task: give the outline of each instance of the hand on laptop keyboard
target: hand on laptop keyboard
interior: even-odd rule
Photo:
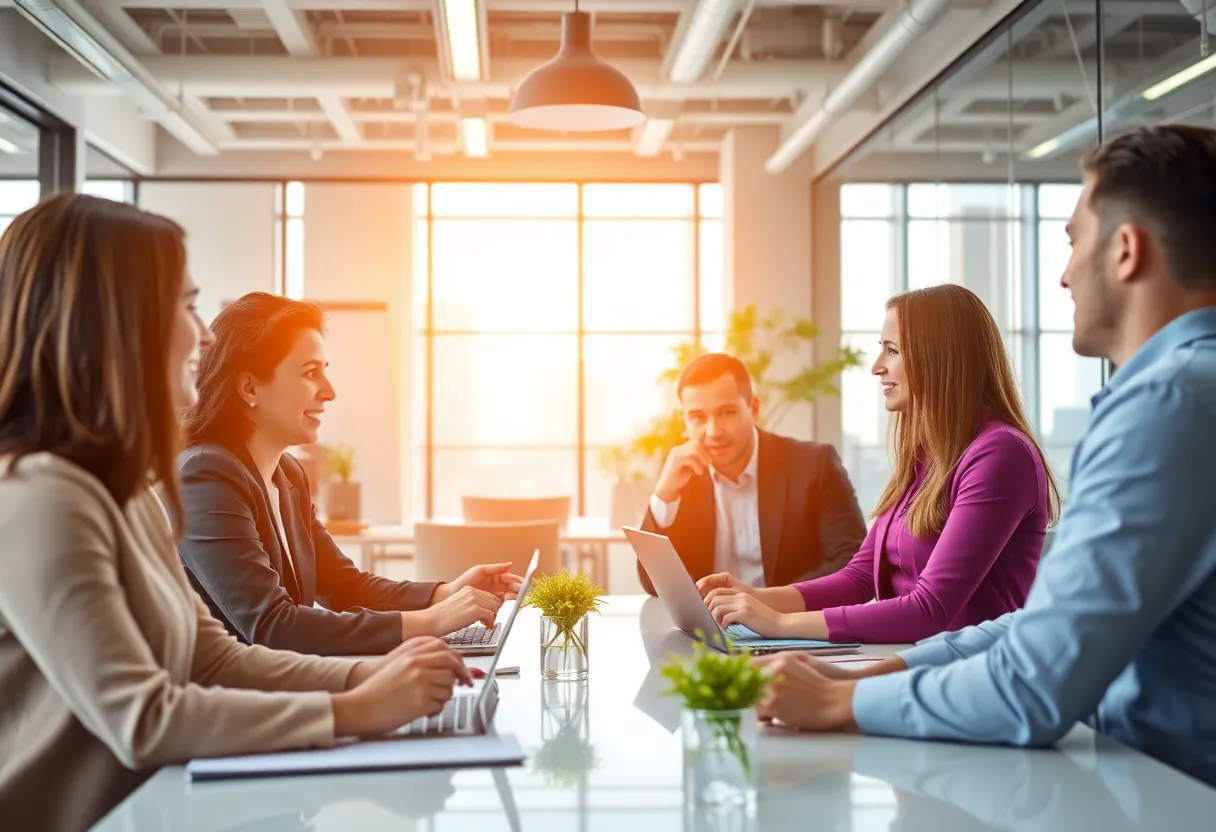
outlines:
[[[473,625],[444,636],[444,641],[448,644],[454,646],[469,646],[489,644],[497,631],[497,625],[489,627],[481,625]]]

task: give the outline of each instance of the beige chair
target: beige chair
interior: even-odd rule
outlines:
[[[467,523],[494,523],[552,521],[563,527],[568,523],[571,512],[571,498],[567,496],[530,498],[503,498],[472,496],[463,496],[461,501],[462,517]]]
[[[514,574],[523,575],[534,550],[539,549],[538,573],[551,574],[558,570],[559,556],[559,532],[557,522],[511,523],[442,523],[419,521],[414,525],[414,551],[415,581],[452,581],[472,566],[486,563],[511,562]]]

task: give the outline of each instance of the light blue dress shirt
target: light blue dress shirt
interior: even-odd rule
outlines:
[[[858,681],[853,699],[855,721],[868,734],[1043,746],[1061,738],[1077,720],[1216,786],[1216,307],[1206,307],[1175,319],[1146,342],[1095,398],[1090,425],[1073,456],[1070,494],[1051,552],[1044,557],[1024,609],[987,623],[931,638],[901,654],[909,671]]]

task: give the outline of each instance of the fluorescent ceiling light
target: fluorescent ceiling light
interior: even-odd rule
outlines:
[[[1216,68],[1216,52],[1147,89],[1141,95],[1146,100],[1153,101],[1169,93],[1211,71]]]
[[[1039,159],[1048,155],[1060,147],[1061,142],[1058,137],[1043,142],[1026,152],[1027,157],[1033,159]]]
[[[21,152],[21,148],[6,138],[0,137],[0,151],[9,154],[17,154]]]
[[[660,153],[674,125],[674,120],[669,118],[650,118],[641,127],[637,143],[636,153],[640,156],[655,156]]]
[[[461,123],[465,155],[471,157],[486,157],[488,150],[487,121],[483,118],[464,118]]]
[[[459,81],[480,81],[481,73],[480,48],[478,33],[478,13],[476,0],[444,0],[444,16],[448,46],[454,78]]]

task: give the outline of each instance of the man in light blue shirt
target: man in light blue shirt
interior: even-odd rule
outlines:
[[[1138,130],[1116,138],[1086,157],[1084,190],[1067,228],[1074,250],[1061,282],[1075,301],[1074,349],[1082,355],[1107,357],[1118,368],[1094,402],[1089,429],[1074,453],[1070,495],[1051,551],[1043,560],[1025,608],[985,624],[937,636],[855,675],[804,657],[783,655],[760,660],[781,674],[760,715],[795,727],[813,730],[857,729],[878,735],[1044,746],[1059,739],[1078,721],[1216,786],[1216,131],[1180,125]]]

